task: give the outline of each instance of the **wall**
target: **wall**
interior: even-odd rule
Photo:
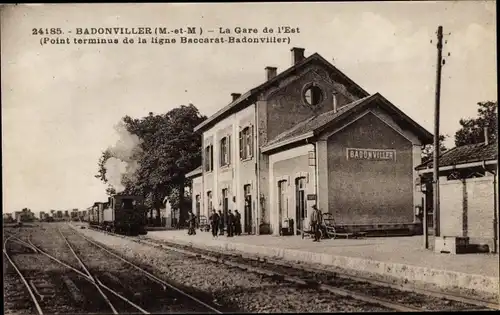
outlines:
[[[200,195],[200,215],[203,215],[208,217],[208,210],[201,207],[201,200],[203,197],[202,183],[202,179],[201,175],[196,177],[192,178],[192,193],[191,191],[192,199],[192,205],[191,210],[192,208],[193,213],[196,213],[196,195]]]
[[[425,194],[421,190],[417,190],[417,183],[420,183],[419,175],[415,168],[422,164],[422,142],[411,131],[407,129],[403,129],[400,125],[397,124],[391,116],[380,108],[376,107],[371,110],[377,117],[397,132],[402,135],[412,143],[412,160],[413,166],[412,168],[413,176],[413,204],[414,211],[416,206],[423,207],[422,200]]]
[[[278,86],[268,91],[263,97],[267,102],[267,137],[268,141],[274,138],[281,133],[293,127],[296,123],[325,112],[333,110],[333,93],[337,94],[337,109],[359,98],[347,92],[346,87],[336,82],[332,78],[326,69],[320,65],[313,63],[303,69],[299,72],[283,80]],[[306,104],[303,99],[303,92],[306,85],[313,82],[318,85],[323,91],[323,101],[313,108]]]
[[[278,196],[279,192],[278,187],[278,182],[282,180],[287,180],[287,189],[286,196],[288,203],[288,217],[294,219],[294,226],[297,227],[295,185],[295,179],[301,177],[306,177],[306,194],[315,194],[315,170],[314,166],[309,166],[309,152],[314,150],[314,145],[306,145],[273,154],[269,156],[270,170],[269,186],[270,204],[271,206],[269,210],[271,230],[274,235],[279,235],[280,230],[279,207]],[[307,202],[307,212],[310,213],[312,205],[317,202],[313,200]],[[308,217],[304,223],[308,227]],[[287,217],[284,213],[283,219]]]
[[[256,157],[257,149],[256,137],[257,131],[255,117],[255,105],[251,105],[232,115],[222,120],[203,133],[203,144],[202,148],[203,152],[202,167],[203,167],[202,184],[203,197],[202,198],[202,209],[208,216],[207,192],[212,191],[213,197],[212,202],[215,209],[222,210],[222,189],[227,188],[229,192],[229,209],[233,210],[238,209],[240,213],[243,213],[244,203],[243,186],[247,184],[251,184],[252,196],[256,196]],[[244,127],[254,125],[253,156],[244,160],[240,160],[239,137],[239,133]],[[220,140],[229,134],[230,138],[230,155],[231,163],[227,166],[221,167],[219,159],[220,157]],[[209,144],[213,144],[213,171],[209,172],[205,172],[205,147]],[[245,224],[243,214],[242,215],[242,225]],[[252,217],[256,217],[255,212]]]
[[[494,220],[495,202],[495,189],[497,189],[495,181],[495,177],[488,174],[487,176],[479,178],[471,178],[464,180],[447,180],[446,177],[440,177],[440,227],[442,236],[446,236],[469,237],[472,244],[488,244],[492,250],[495,236]]]
[[[444,177],[440,177],[440,187],[439,191],[440,197],[440,234],[443,236],[464,236],[466,233],[463,228],[463,205],[464,189],[467,185],[463,185],[461,181],[457,180],[449,181]]]
[[[334,214],[336,221],[344,224],[405,223],[414,223],[414,179],[413,144],[407,136],[397,131],[371,111],[367,111],[343,129],[338,130],[329,136],[327,141],[328,179],[329,192],[328,197],[329,212]],[[355,160],[346,158],[346,148],[387,149],[396,149],[396,159],[387,161]]]

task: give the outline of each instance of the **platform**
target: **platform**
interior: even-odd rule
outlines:
[[[378,276],[387,279],[399,279],[404,283],[427,284],[442,289],[457,289],[497,296],[499,291],[499,254],[466,254],[462,255],[442,254],[435,253],[422,247],[422,236],[354,239],[330,239],[315,243],[311,239],[298,236],[281,236],[261,235],[237,236],[230,238],[223,236],[213,239],[211,233],[197,231],[197,235],[189,236],[185,229],[175,231],[161,231],[147,232],[149,238],[202,247],[214,248],[288,260],[336,267],[357,272],[359,275]]]

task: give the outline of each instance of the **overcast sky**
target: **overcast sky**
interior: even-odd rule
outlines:
[[[379,3],[367,2],[311,4],[153,4],[79,5],[71,4],[19,6],[4,7],[1,14],[3,207],[5,213],[28,207],[35,211],[87,207],[97,200],[105,200],[104,185],[94,178],[100,153],[118,139],[112,127],[125,115],[141,117],[149,112],[163,113],[178,105],[192,103],[204,114],[210,115],[230,102],[232,92],[243,93],[264,81],[266,66],[277,66],[279,73],[290,66],[290,47],[304,47],[306,56],[318,52],[371,94],[379,92],[428,130],[433,133],[436,49],[435,33],[438,25],[443,25],[448,41],[444,48],[446,63],[443,69],[442,92],[442,132],[451,136],[447,143],[450,148],[460,118],[475,116],[478,101],[496,100],[496,16],[494,1],[447,1],[434,3]],[[262,44],[122,45],[40,45],[38,36],[32,35],[32,28],[59,27],[66,31],[80,27],[113,27],[159,26],[173,28],[192,26],[211,28],[241,26],[255,28],[286,26],[299,27],[300,33],[291,36],[291,44]]]

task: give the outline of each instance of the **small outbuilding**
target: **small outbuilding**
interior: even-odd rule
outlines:
[[[499,227],[498,192],[498,143],[490,143],[483,143],[460,146],[445,152],[439,157],[439,191],[440,209],[438,215],[437,235],[434,249],[439,252],[453,252],[468,251],[472,248],[477,247],[487,248],[490,252],[498,252]],[[428,204],[428,209],[432,209],[432,187],[433,165],[432,160],[420,165],[416,168],[425,191],[425,203]]]

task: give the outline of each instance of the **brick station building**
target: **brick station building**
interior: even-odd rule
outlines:
[[[421,164],[421,146],[432,142],[432,135],[377,92],[371,95],[317,53],[305,58],[303,48],[291,48],[292,66],[279,74],[275,67],[265,67],[266,81],[243,94],[233,93],[231,102],[195,128],[202,138],[203,161],[201,167],[187,175],[193,179],[193,209],[197,209],[201,215],[209,216],[212,209],[227,211],[238,209],[242,216],[243,233],[280,235],[282,221],[290,217],[294,222],[294,230],[307,226],[312,205],[317,204],[322,211],[332,213],[337,222],[346,225],[354,230],[383,229],[403,226],[411,230],[420,223],[415,210],[421,205],[422,193],[415,188],[418,177],[415,167]]]

